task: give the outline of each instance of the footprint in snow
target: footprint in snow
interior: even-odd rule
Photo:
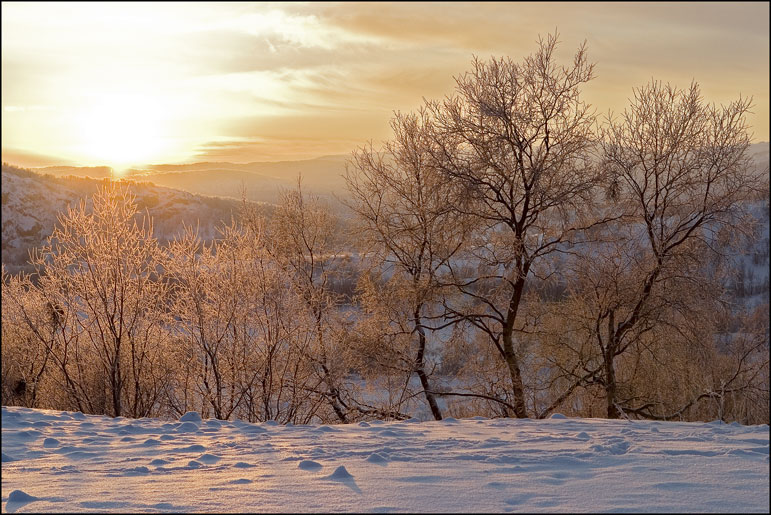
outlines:
[[[46,438],[43,443],[43,447],[48,448],[58,447],[60,444],[59,440],[55,438]]]
[[[238,462],[233,465],[234,468],[252,468],[256,467],[256,465],[244,462],[240,461],[242,462]]]

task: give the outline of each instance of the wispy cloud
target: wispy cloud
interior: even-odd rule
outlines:
[[[74,125],[97,106],[105,113],[91,116],[107,126],[102,132],[121,135],[122,117],[141,130],[143,118],[153,139],[127,136],[128,142],[146,147],[135,152],[156,162],[207,159],[254,160],[346,152],[368,140],[380,141],[388,137],[388,121],[393,111],[417,108],[423,97],[436,98],[453,92],[453,76],[467,71],[472,56],[508,55],[517,60],[533,51],[537,37],[558,29],[563,42],[559,56],[568,59],[582,41],[587,40],[590,58],[597,62],[597,79],[585,87],[586,98],[601,111],[623,108],[633,89],[653,77],[681,84],[696,78],[709,100],[723,103],[742,95],[755,97],[755,114],[751,120],[757,140],[768,140],[769,56],[768,4],[748,3],[257,3],[2,3],[3,149],[37,150],[87,164],[102,164],[106,154],[94,151],[100,144]],[[137,99],[131,106],[111,103],[114,98]],[[132,154],[116,144],[113,149],[126,159]]]

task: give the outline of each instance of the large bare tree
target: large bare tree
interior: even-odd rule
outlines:
[[[602,132],[602,163],[609,176],[609,194],[624,217],[615,228],[615,238],[608,248],[593,249],[589,259],[602,261],[602,265],[594,264],[588,275],[593,291],[594,337],[602,355],[601,380],[605,390],[608,418],[618,418],[624,410],[653,414],[648,406],[642,408],[619,398],[615,364],[619,356],[641,339],[642,335],[668,320],[668,312],[691,310],[691,316],[698,316],[696,309],[699,286],[709,283],[708,257],[728,233],[742,230],[742,210],[757,188],[758,178],[748,155],[750,136],[745,117],[750,108],[750,100],[742,99],[720,106],[704,103],[696,82],[684,89],[653,81],[635,91],[629,107],[619,118],[610,117]],[[693,296],[691,304],[681,294],[689,290]]]
[[[457,94],[441,102],[428,102],[428,108],[434,119],[434,144],[431,148],[434,164],[455,188],[454,208],[472,219],[475,226],[461,266],[454,266],[450,281],[463,295],[465,302],[447,304],[456,319],[471,323],[486,335],[510,374],[510,411],[517,417],[528,417],[517,333],[527,330],[519,315],[529,275],[539,272],[537,265],[548,255],[560,250],[584,224],[582,214],[593,199],[592,192],[599,175],[590,160],[595,118],[589,106],[580,99],[580,86],[593,78],[593,65],[588,62],[585,46],[580,46],[569,66],[558,66],[555,56],[557,35],[539,41],[538,50],[519,63],[507,58],[473,61],[473,70],[457,78]]]

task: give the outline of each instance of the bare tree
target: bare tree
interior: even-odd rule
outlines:
[[[570,66],[557,66],[554,55],[558,37],[554,35],[539,41],[538,51],[518,63],[506,58],[483,61],[475,58],[473,71],[457,78],[457,95],[442,102],[430,102],[427,107],[434,117],[435,135],[432,156],[442,175],[457,187],[454,207],[474,221],[474,231],[462,262],[464,267],[454,266],[449,279],[463,295],[465,302],[447,305],[457,320],[465,320],[487,335],[509,372],[513,402],[511,411],[518,417],[528,416],[521,369],[522,365],[516,334],[528,330],[519,315],[529,275],[547,272],[536,266],[547,256],[562,249],[584,223],[582,215],[593,199],[592,190],[599,176],[589,160],[593,142],[594,115],[580,97],[580,86],[592,79],[593,65],[587,62],[585,45],[579,48]]]
[[[284,269],[268,251],[261,220],[255,218],[247,225],[233,223],[222,229],[221,238],[210,245],[204,245],[192,230],[169,246],[166,274],[174,285],[174,311],[178,319],[177,330],[179,340],[188,357],[178,393],[173,400],[181,412],[199,402],[201,412],[223,420],[236,415],[251,421],[277,420],[283,422],[308,423],[318,410],[318,395],[311,393],[315,386],[310,362],[304,355],[309,334],[307,322],[299,312],[300,301],[292,290],[292,284]]]
[[[340,310],[342,296],[334,290],[335,283],[345,272],[346,255],[343,250],[344,240],[339,233],[339,219],[320,198],[303,193],[300,177],[296,189],[283,192],[280,203],[267,227],[267,237],[272,243],[267,249],[292,285],[292,290],[297,297],[297,316],[307,322],[308,345],[304,350],[304,357],[312,363],[318,381],[312,392],[324,399],[339,422],[345,423],[362,411],[356,399],[356,385],[348,379],[348,350],[343,343],[347,317]]]
[[[617,358],[656,325],[664,322],[671,308],[687,310],[690,304],[680,295],[683,291],[696,292],[698,283],[705,283],[706,257],[726,232],[741,230],[742,202],[751,196],[757,182],[747,152],[750,142],[745,116],[750,107],[750,100],[741,99],[724,106],[709,105],[703,102],[696,82],[685,90],[653,81],[635,91],[630,106],[619,119],[609,118],[602,134],[603,164],[609,174],[610,194],[623,214],[623,225],[616,226],[618,236],[602,266],[594,271],[594,336],[602,354],[601,380],[605,389],[608,418],[617,418],[625,411],[643,411],[619,398],[615,366]],[[591,260],[604,253],[591,250]]]
[[[109,181],[93,196],[93,209],[89,212],[84,201],[60,217],[59,224],[45,246],[32,259],[38,279],[38,286],[28,281],[24,288],[38,302],[31,304],[11,295],[28,328],[45,348],[61,374],[65,389],[78,409],[118,416],[126,415],[140,417],[154,413],[167,376],[162,360],[167,342],[165,301],[167,288],[159,279],[160,248],[152,235],[152,223],[144,218],[139,225],[134,200],[127,187]],[[41,303],[46,314],[40,317]]]
[[[2,297],[7,300],[2,304],[2,402],[6,405],[18,404],[33,408],[51,404],[54,400],[41,395],[46,379],[50,376],[51,352],[55,335],[60,325],[60,313],[51,306],[47,305],[44,299],[38,295],[28,276],[21,274],[17,276],[8,275],[4,265],[2,271]],[[48,342],[42,341],[46,338],[50,338]]]
[[[378,153],[370,145],[353,153],[352,166],[345,177],[353,200],[349,205],[360,218],[365,253],[369,253],[374,280],[363,283],[380,291],[376,294],[362,297],[373,302],[365,308],[370,311],[380,310],[387,314],[383,331],[387,334],[407,336],[408,349],[404,351],[396,344],[385,350],[399,354],[407,376],[406,385],[413,373],[417,374],[427,403],[435,420],[442,420],[442,415],[429,382],[429,372],[426,368],[426,353],[436,309],[440,304],[438,274],[458,252],[463,242],[464,226],[462,218],[452,207],[452,189],[434,166],[429,147],[432,143],[429,113],[424,110],[417,114],[396,114],[391,123],[394,136]]]

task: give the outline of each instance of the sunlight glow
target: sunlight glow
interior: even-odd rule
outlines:
[[[74,123],[80,140],[82,144],[78,151],[92,159],[98,159],[111,165],[119,167],[137,162],[148,162],[162,158],[167,149],[163,139],[163,128],[164,112],[159,103],[140,95],[119,94],[104,96],[81,110]]]

